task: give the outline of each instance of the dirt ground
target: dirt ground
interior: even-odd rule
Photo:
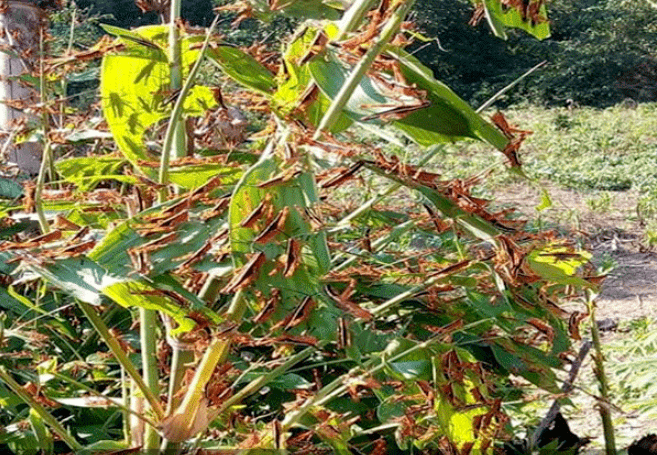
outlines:
[[[541,215],[548,223],[574,229],[587,239],[589,251],[593,252],[595,263],[612,262],[615,266],[604,282],[601,293],[597,299],[596,319],[621,323],[642,318],[657,319],[657,252],[646,247],[641,221],[636,216],[636,196],[630,192],[619,192],[612,195],[610,203],[602,210],[591,207],[591,195],[557,188],[548,188],[554,206],[546,213]],[[586,454],[604,453],[604,440],[594,398],[584,396],[573,397],[580,409],[564,411],[572,429],[577,435],[592,438],[592,443]],[[632,442],[650,433],[657,433],[657,420],[634,413],[616,411],[614,417],[618,449],[623,450]],[[500,196],[503,203],[516,207],[528,218],[535,218],[537,214],[535,207],[540,203],[540,191],[517,185],[505,189]],[[620,332],[602,332],[603,344],[627,335]],[[593,380],[590,362],[582,367],[581,381]]]

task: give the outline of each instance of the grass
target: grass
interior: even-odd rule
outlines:
[[[651,192],[657,194],[657,134],[657,104],[640,104],[636,109],[614,107],[603,110],[583,107],[572,110],[525,105],[515,107],[505,111],[508,120],[520,128],[534,132],[524,143],[520,153],[526,174],[533,178],[553,183],[567,188],[590,191],[622,191],[634,189],[647,194]],[[491,153],[485,145],[473,142],[446,147],[440,167],[447,176],[462,177],[491,168]],[[492,184],[497,185],[513,181],[500,166],[493,165]]]

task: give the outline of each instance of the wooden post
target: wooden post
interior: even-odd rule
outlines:
[[[14,145],[9,142],[13,138],[14,129],[13,124],[20,118],[25,116],[24,110],[11,108],[3,101],[26,101],[28,105],[36,104],[36,91],[17,80],[18,76],[29,73],[38,66],[40,29],[43,25],[43,15],[42,10],[32,3],[27,1],[0,1],[0,131],[5,133],[5,140],[0,142],[0,149],[3,153],[3,161],[8,161],[17,164],[22,173],[31,174],[36,174],[39,170],[42,151],[42,144],[38,142],[30,142]]]

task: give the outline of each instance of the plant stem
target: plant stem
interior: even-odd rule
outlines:
[[[339,40],[343,39],[347,33],[354,31],[360,26],[366,14],[375,4],[376,0],[359,0],[354,3],[351,6],[345,13],[339,23],[340,32],[337,38]]]
[[[335,123],[338,119],[343,109],[348,102],[357,86],[359,85],[362,79],[371,66],[375,59],[398,31],[403,21],[416,0],[406,0],[405,2],[401,2],[386,24],[377,40],[354,68],[343,85],[327,111],[323,117],[313,137],[314,140],[318,140],[323,132],[329,130]]]
[[[125,403],[119,404],[116,400],[111,400],[106,396],[96,390],[65,375],[57,372],[51,372],[50,374],[59,379],[67,382],[85,391],[94,396],[111,401],[112,405],[117,407],[122,410],[126,414],[132,414],[150,425],[155,426],[155,422],[133,411]],[[122,370],[122,381],[124,374]]]
[[[98,315],[92,306],[84,302],[78,301],[79,306],[96,331],[106,344],[119,363],[126,371],[135,382],[135,383],[151,406],[158,420],[164,418],[164,412],[157,397],[149,389],[136,368],[116,339],[111,333],[103,321]]]
[[[158,183],[165,185],[169,183],[169,164],[171,155],[178,157],[185,156],[185,150],[184,121],[181,120],[183,109],[184,101],[190,90],[193,85],[208,47],[213,31],[217,24],[219,19],[219,15],[217,15],[208,30],[206,36],[205,40],[194,65],[186,79],[184,85],[182,85],[182,76],[180,76],[180,86],[174,89],[174,69],[176,68],[173,62],[171,72],[172,90],[180,90],[173,108],[166,131],[163,146],[160,165]],[[170,48],[173,33],[177,34],[177,28],[172,26],[170,34]],[[160,190],[160,200],[166,199],[166,189]],[[173,13],[173,3],[172,5],[172,15]]]
[[[590,295],[588,306],[589,308],[589,315],[591,326],[591,332],[593,344],[595,351],[593,358],[595,365],[594,372],[600,388],[600,394],[602,398],[602,402],[598,404],[603,426],[603,431],[605,439],[605,447],[607,455],[617,455],[614,430],[610,409],[607,404],[609,401],[609,387],[604,367],[604,357],[598,328],[595,317],[595,304]]]
[[[256,392],[269,383],[288,371],[296,364],[304,360],[312,354],[326,345],[328,341],[320,341],[316,347],[309,347],[289,358],[285,362],[268,373],[258,377],[242,388],[234,395],[221,404],[218,411],[220,413],[239,403],[248,396]]]
[[[173,414],[180,416],[185,416],[184,421],[176,424],[186,425],[186,427],[180,429],[179,434],[188,435],[192,430],[198,413],[202,398],[205,396],[205,389],[217,365],[221,362],[225,360],[229,352],[232,340],[219,338],[212,341],[206,350],[204,355],[196,369],[194,377],[188,387],[182,402]],[[228,312],[227,321],[239,321],[246,309],[246,301],[243,296],[243,291],[240,290],[235,293]],[[165,453],[176,453],[178,446],[176,442],[164,440],[161,451]]]
[[[401,188],[402,184],[400,183],[393,183],[360,206],[360,207],[338,222],[335,228],[331,229],[334,232],[341,229],[349,225],[349,223],[368,210],[373,206]],[[426,164],[434,158],[438,152],[444,149],[441,145],[437,145],[431,147],[423,157],[417,162],[417,167],[420,167]]]
[[[41,104],[41,124],[43,132],[43,137],[44,145],[39,172],[36,184],[34,197],[35,207],[39,221],[40,227],[43,234],[51,232],[44,213],[42,195],[45,183],[45,176],[51,165],[51,144],[49,138],[49,119],[46,107],[47,96],[46,87],[46,82],[44,68],[44,31],[42,26],[40,32],[40,41],[39,45],[40,49],[39,61],[40,65],[39,70],[39,92]]]
[[[380,360],[378,357],[365,362],[360,366],[352,368],[349,372],[337,378],[333,381],[325,386],[294,411],[287,414],[281,425],[284,432],[288,430],[298,423],[301,418],[312,408],[316,406],[320,406],[328,402],[332,399],[348,391],[349,385],[346,380],[352,377],[359,376],[369,376],[375,374],[386,366],[388,362],[393,362],[411,354],[418,350],[427,348],[430,345],[443,339],[443,335],[439,335],[431,338],[387,359],[383,356]]]
[[[51,231],[44,213],[42,195],[45,183],[45,176],[49,166],[50,146],[50,142],[46,141],[42,155],[42,159],[39,172],[36,183],[34,196],[35,208],[38,217],[40,229],[43,235]]]
[[[4,367],[0,367],[0,378],[16,395],[33,409],[45,423],[49,425],[52,429],[66,444],[69,448],[75,452],[81,451],[83,447],[55,418],[24,389],[11,377]]]
[[[159,383],[156,352],[156,334],[157,320],[156,311],[139,308],[141,352],[143,377],[147,387],[151,394],[156,398],[159,394]],[[145,451],[158,449],[160,442],[159,434],[153,426],[148,426],[145,431],[143,448]]]

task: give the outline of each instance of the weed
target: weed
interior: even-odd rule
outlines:
[[[598,196],[589,198],[585,201],[590,210],[596,212],[604,213],[609,212],[613,207],[615,197],[608,192],[604,192]]]

